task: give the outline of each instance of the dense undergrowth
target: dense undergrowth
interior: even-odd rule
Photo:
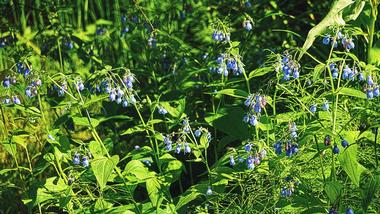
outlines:
[[[378,129],[380,124],[379,79],[380,48],[377,0],[295,1],[207,1],[203,0],[145,1],[95,1],[1,0],[0,7],[2,15],[0,23],[0,200],[0,213],[296,213],[380,213],[380,185]]]

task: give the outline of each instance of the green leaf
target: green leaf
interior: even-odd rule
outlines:
[[[200,146],[205,149],[207,149],[209,145],[209,133],[205,132],[201,135],[200,140]]]
[[[360,98],[362,99],[366,99],[366,94],[361,91],[360,91],[356,89],[343,87],[339,89],[338,94],[343,95],[354,97]]]
[[[90,125],[89,121],[87,117],[74,117],[72,118],[75,125],[81,126],[85,126],[90,127]],[[97,127],[99,124],[100,123],[99,120],[92,118],[91,119],[91,124],[93,127]]]
[[[154,207],[159,207],[162,202],[164,198],[164,197],[161,190],[161,186],[157,178],[154,177],[147,180],[146,181],[146,186],[148,194],[149,197]]]
[[[250,79],[254,77],[262,76],[270,72],[274,71],[274,68],[272,67],[261,67],[263,68],[258,68],[254,70],[249,73],[249,77],[248,78]]]
[[[132,175],[135,179],[135,181],[142,182],[143,182],[147,179],[151,178],[155,176],[155,172],[150,172],[149,170],[141,161],[137,160],[131,160],[126,166],[124,172],[122,172],[128,175]]]
[[[95,201],[94,210],[97,211],[102,211],[107,209],[111,207],[112,207],[112,203],[108,202],[102,198],[98,198],[96,202]]]
[[[185,205],[194,200],[198,198],[201,194],[201,193],[194,191],[192,191],[187,194],[180,196],[180,197],[177,203],[175,208],[177,209],[175,210],[178,210]]]
[[[216,94],[221,94],[230,96],[240,98],[247,98],[249,94],[246,92],[242,90],[238,89],[225,89],[221,90],[215,93]]]
[[[145,131],[144,126],[142,125],[138,125],[136,126],[135,126],[126,130],[127,131],[122,132],[121,135],[126,135],[136,133]]]
[[[336,181],[331,181],[327,183],[326,184],[324,188],[324,189],[329,199],[332,203],[336,203],[334,202],[339,198],[342,193],[342,184]]]
[[[340,164],[351,180],[358,188],[359,186],[361,173],[367,169],[361,165],[357,160],[356,156],[357,152],[357,144],[353,144],[346,148],[338,157]]]
[[[103,157],[96,159],[91,162],[91,167],[97,180],[99,184],[100,189],[104,189],[104,188],[106,185],[108,179],[112,173],[113,170],[116,166],[119,160],[119,156],[115,155],[110,158],[104,157]]]

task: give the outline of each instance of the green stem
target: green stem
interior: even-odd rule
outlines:
[[[372,62],[371,51],[371,50],[373,46],[373,41],[375,30],[375,25],[377,17],[377,5],[373,5],[373,4],[377,4],[371,1],[371,5],[372,9],[371,12],[371,16],[369,30],[369,42],[367,50],[367,62],[368,64]]]

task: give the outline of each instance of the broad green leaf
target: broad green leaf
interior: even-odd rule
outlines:
[[[354,97],[360,98],[362,99],[366,99],[366,94],[361,91],[360,91],[356,89],[343,87],[339,89],[338,94],[343,95]]]
[[[119,156],[115,155],[110,158],[104,157],[99,158],[92,161],[91,162],[91,167],[98,182],[100,188],[103,189],[105,188],[106,184],[108,179],[112,173],[113,170],[116,166],[119,160]]]
[[[178,210],[185,205],[194,200],[198,198],[201,194],[201,193],[194,191],[189,191],[189,193],[181,195],[177,203],[175,208],[177,209],[175,210]]]
[[[129,128],[125,131],[120,134],[122,135],[126,135],[136,133],[145,131],[144,126],[142,125],[139,125]]]
[[[367,169],[364,167],[358,162],[356,157],[358,144],[353,144],[346,148],[338,157],[340,164],[351,180],[358,188],[359,186],[361,173]]]
[[[131,160],[126,166],[124,172],[122,172],[128,175],[132,175],[135,179],[136,177],[136,181],[143,182],[147,179],[151,178],[155,176],[155,174],[154,172],[150,172],[149,170],[141,161],[137,160]]]
[[[87,117],[74,117],[72,118],[75,125],[81,126],[85,126],[90,127],[90,125],[89,121]],[[92,118],[91,119],[91,124],[93,127],[97,127],[99,124],[100,123],[99,120]]]
[[[147,180],[146,181],[146,187],[148,194],[149,197],[154,207],[159,207],[162,202],[164,198],[164,196],[162,193],[161,186],[157,178],[154,177]]]
[[[326,184],[324,188],[324,189],[330,201],[333,203],[339,198],[342,193],[342,184],[336,181],[331,181],[327,183]]]

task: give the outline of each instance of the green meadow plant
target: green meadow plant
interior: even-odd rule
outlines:
[[[380,209],[380,179],[378,146],[380,119],[379,68],[378,1],[374,0],[342,0],[314,2],[248,1],[185,1],[181,0],[169,1],[82,1],[13,0],[1,1],[0,44],[0,205],[1,213],[263,213],[378,213]]]

